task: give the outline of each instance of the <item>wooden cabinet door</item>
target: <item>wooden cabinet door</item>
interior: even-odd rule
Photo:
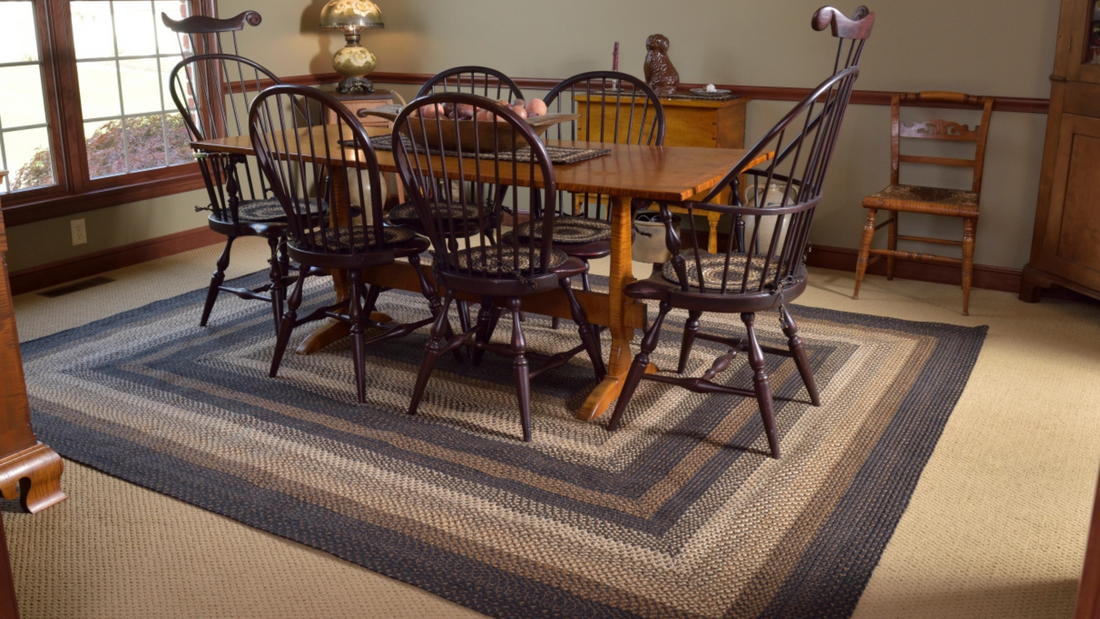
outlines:
[[[1100,289],[1100,173],[1100,119],[1066,114],[1062,118],[1042,249],[1038,266],[1045,271],[1053,272],[1094,289]]]

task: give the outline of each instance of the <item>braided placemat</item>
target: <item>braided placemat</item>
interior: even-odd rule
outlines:
[[[566,164],[575,163],[611,154],[609,149],[553,146],[546,146],[551,162],[555,164]],[[371,137],[372,146],[377,150],[392,150],[391,135],[385,134]],[[520,160],[526,160],[530,158],[530,147],[525,147],[514,151]],[[496,154],[464,151],[460,155],[472,158],[480,155],[484,158],[489,158],[497,156]],[[503,160],[511,160],[513,155],[511,151],[503,151],[499,153],[499,158]],[[458,156],[458,151],[443,151],[445,155]],[[439,153],[433,148],[430,152]]]

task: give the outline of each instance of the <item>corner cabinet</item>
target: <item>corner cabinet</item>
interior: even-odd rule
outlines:
[[[32,429],[22,363],[6,266],[7,242],[2,213],[0,211],[0,496],[11,500],[18,493],[23,510],[34,513],[68,498],[60,489],[60,478],[63,467],[62,459],[50,448],[38,441]],[[7,172],[0,171],[0,182]]]
[[[1100,299],[1100,149],[1100,0],[1062,0],[1048,119],[1032,248],[1029,263],[1024,267],[1020,293],[1021,301],[1038,302],[1043,288],[1058,285]]]

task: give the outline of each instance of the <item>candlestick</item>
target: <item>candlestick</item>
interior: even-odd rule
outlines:
[[[619,49],[619,43],[617,40],[614,44],[613,58],[613,62],[612,71],[618,71]]]

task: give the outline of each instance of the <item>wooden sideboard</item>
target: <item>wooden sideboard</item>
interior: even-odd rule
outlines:
[[[746,106],[751,97],[737,97],[729,100],[661,98],[666,120],[665,145],[726,148],[744,148]],[[708,213],[708,252],[717,253],[717,241],[719,213]],[[578,139],[584,139],[584,119],[586,115],[586,106],[578,106],[582,119],[578,124]],[[578,102],[590,100],[585,95],[579,94],[575,97]],[[619,99],[619,105],[632,105],[631,100]],[[629,115],[622,112],[619,117],[624,123]],[[590,99],[593,103],[601,101],[602,97],[594,96]],[[684,209],[672,208],[675,212],[685,213]],[[608,102],[614,104],[615,100],[609,97]]]
[[[1100,176],[1097,172],[1100,168],[1100,35],[1091,35],[1090,24],[1100,23],[1100,0],[1062,0],[1047,128],[1043,154],[1039,193],[1030,259],[1023,269],[1020,298],[1029,302],[1038,302],[1043,288],[1058,285],[1100,299]]]
[[[23,509],[33,514],[68,498],[61,490],[60,482],[63,466],[61,458],[50,448],[38,441],[32,429],[20,350],[6,265],[7,241],[2,214],[0,214],[0,497],[11,499],[18,493]],[[0,180],[7,173],[0,171]]]

